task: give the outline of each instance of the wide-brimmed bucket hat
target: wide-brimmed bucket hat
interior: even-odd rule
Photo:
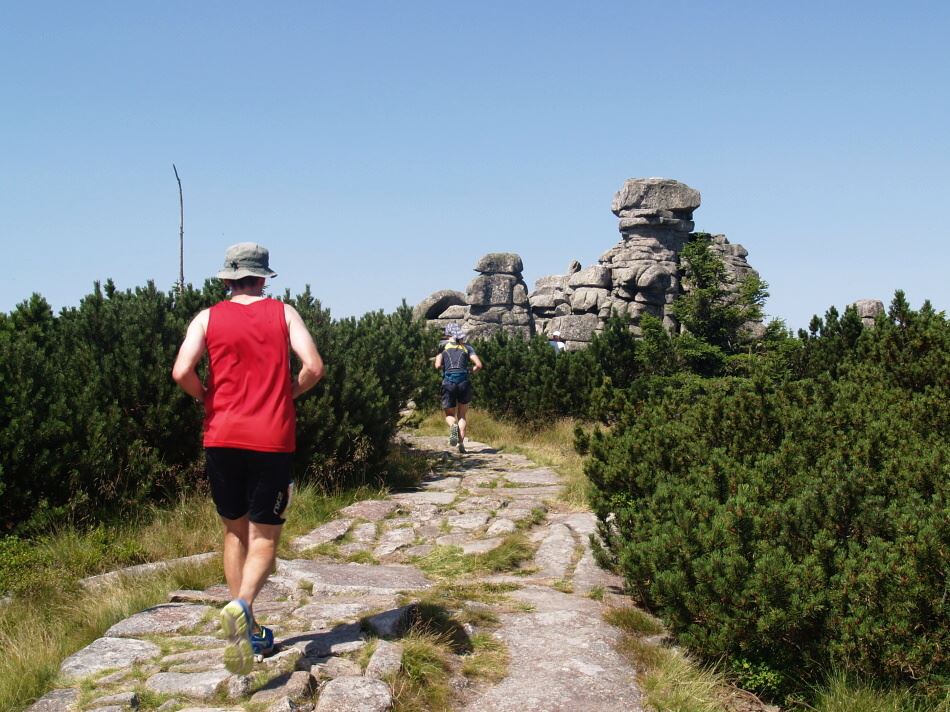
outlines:
[[[266,277],[276,277],[277,273],[269,268],[269,253],[267,249],[257,243],[245,242],[233,245],[228,248],[225,255],[224,266],[217,274],[219,279],[236,280],[249,276]]]

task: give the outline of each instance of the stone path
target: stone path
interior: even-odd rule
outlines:
[[[521,531],[535,545],[533,560],[515,570],[473,575],[456,584],[505,583],[503,602],[470,604],[486,609],[485,626],[468,623],[461,627],[468,636],[487,632],[505,645],[510,657],[505,676],[497,683],[466,679],[460,671],[452,681],[456,710],[508,712],[639,712],[642,708],[635,672],[614,648],[620,633],[602,620],[601,594],[618,591],[618,580],[595,565],[588,538],[596,529],[592,514],[568,511],[557,499],[562,487],[555,472],[535,466],[523,456],[498,452],[480,443],[467,442],[469,453],[462,457],[448,450],[442,438],[405,436],[410,445],[438,453],[445,464],[415,491],[395,493],[389,499],[358,502],[340,511],[336,519],[291,542],[300,558],[282,560],[255,605],[256,616],[276,632],[278,651],[257,663],[251,676],[233,676],[221,665],[223,642],[217,635],[217,610],[228,598],[223,584],[203,591],[172,591],[168,603],[138,613],[111,627],[104,636],[62,662],[59,687],[30,708],[32,712],[84,711],[117,712],[146,706],[163,712],[255,709],[268,712],[383,712],[393,705],[390,680],[401,669],[401,637],[416,618],[418,597],[438,602],[440,580],[423,572],[427,555],[450,552],[484,556]]]

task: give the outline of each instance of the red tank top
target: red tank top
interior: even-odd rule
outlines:
[[[204,447],[226,447],[268,452],[293,452],[295,448],[295,409],[292,397],[292,385],[289,356],[289,335],[282,301],[266,298],[249,304],[223,301],[211,307],[206,335],[206,341],[210,362],[210,372],[205,406]]]

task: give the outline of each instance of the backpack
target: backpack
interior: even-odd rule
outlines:
[[[468,376],[468,371],[469,353],[467,347],[463,344],[450,342],[445,345],[442,354],[442,365],[445,379],[457,383],[467,380]]]

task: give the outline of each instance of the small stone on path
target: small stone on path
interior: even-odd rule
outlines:
[[[310,672],[302,671],[298,671],[290,673],[285,673],[269,681],[266,685],[251,696],[250,702],[263,704],[272,703],[286,697],[294,701],[301,700],[311,695],[316,686],[316,680]]]
[[[368,663],[364,673],[365,677],[380,679],[396,673],[400,670],[403,650],[401,644],[380,640]]]
[[[485,533],[487,536],[492,537],[506,534],[514,532],[517,528],[514,522],[506,518],[499,518],[491,523]]]
[[[392,705],[392,696],[389,686],[381,681],[370,678],[352,676],[354,677],[340,677],[330,681],[322,688],[316,708],[316,712],[388,712]]]
[[[352,519],[336,519],[318,527],[307,534],[296,538],[292,540],[291,545],[295,550],[300,551],[318,546],[338,540],[345,536],[353,521]]]
[[[341,516],[356,519],[364,519],[370,521],[377,521],[383,519],[397,509],[397,503],[391,500],[363,500],[348,506],[342,509],[337,513]]]
[[[210,699],[222,690],[226,689],[228,681],[234,676],[225,669],[198,673],[184,673],[160,672],[148,678],[145,683],[146,688],[156,693],[180,695],[194,699]]]

